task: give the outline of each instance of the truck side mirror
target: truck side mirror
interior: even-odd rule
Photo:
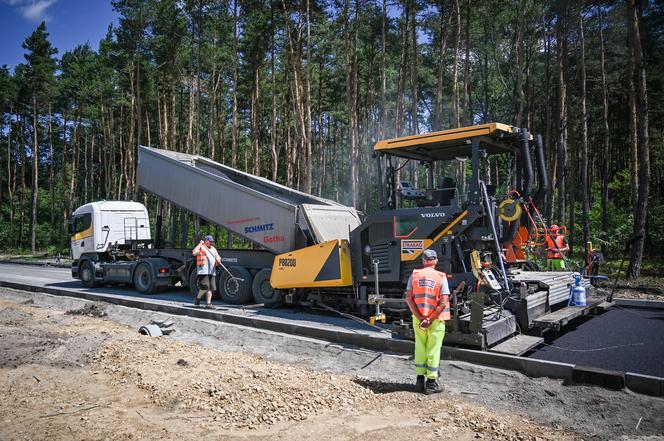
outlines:
[[[69,220],[68,223],[68,233],[70,236],[74,235],[74,225],[73,220]]]

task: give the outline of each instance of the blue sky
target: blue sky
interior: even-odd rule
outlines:
[[[117,13],[113,11],[110,0],[0,0],[0,66],[5,64],[13,69],[16,65],[25,61],[23,55],[25,51],[21,46],[23,42],[36,28],[42,20],[46,21],[46,26],[49,33],[51,44],[58,49],[58,59],[65,52],[72,49],[79,44],[89,42],[94,49],[98,48],[99,40],[105,36],[109,23],[117,24]]]

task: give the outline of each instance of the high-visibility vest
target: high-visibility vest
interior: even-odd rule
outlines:
[[[562,259],[563,255],[557,250],[565,247],[564,239],[564,235],[557,235],[555,238],[555,243],[551,236],[547,235],[546,239],[548,251],[547,256],[548,259]]]
[[[204,248],[200,247],[197,255],[196,256],[196,262],[197,266],[202,267],[206,265],[207,261],[206,252]]]
[[[412,276],[412,292],[413,300],[422,316],[429,317],[435,310],[442,301],[445,307],[439,317],[440,320],[451,320],[450,309],[449,294],[440,294],[441,287],[447,275],[436,270],[432,267],[426,267],[414,270]]]

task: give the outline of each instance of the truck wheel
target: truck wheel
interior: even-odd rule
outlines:
[[[236,279],[230,277],[228,273],[225,270],[220,279],[219,292],[224,302],[231,304],[245,304],[251,301],[253,297],[252,292],[252,278],[250,273],[245,267],[228,267],[229,271]]]
[[[135,287],[138,291],[144,294],[149,294],[154,293],[156,289],[155,284],[154,276],[152,270],[148,264],[143,263],[139,264],[135,270],[133,279]]]
[[[92,288],[96,286],[95,273],[95,268],[93,262],[86,260],[82,262],[79,270],[79,274],[81,281],[84,286],[88,288]]]
[[[284,293],[280,290],[275,290],[270,283],[271,268],[264,268],[255,275],[252,286],[253,297],[256,302],[264,304],[267,307],[277,307],[284,303]]]
[[[189,277],[189,289],[190,293],[193,297],[197,296],[198,292],[197,273],[196,269],[194,269],[190,272]]]

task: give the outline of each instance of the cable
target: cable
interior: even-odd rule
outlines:
[[[589,352],[597,352],[607,350],[617,349],[626,347],[645,346],[645,343],[636,343],[621,345],[616,345],[599,348],[587,349],[577,349],[565,348],[551,344],[546,343],[542,343],[542,345],[569,352],[576,352],[580,353]],[[664,343],[655,343],[655,345],[661,345]],[[649,343],[649,346],[652,346],[652,343]]]
[[[318,305],[322,308],[338,314],[346,318],[356,321],[365,325],[376,329],[384,333],[389,333],[391,336],[391,331],[385,330],[385,329],[375,325],[373,325],[358,317],[356,317],[350,314],[344,313],[333,308],[329,306],[319,302]]]

